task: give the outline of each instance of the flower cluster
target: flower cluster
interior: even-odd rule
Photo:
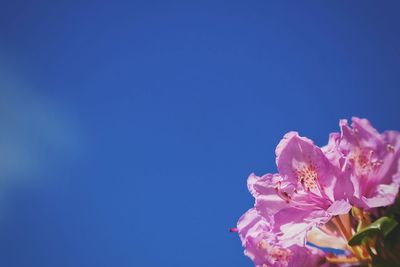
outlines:
[[[257,267],[316,266],[372,266],[376,262],[384,262],[397,263],[398,257],[392,250],[398,247],[389,244],[385,247],[387,236],[394,235],[394,231],[398,231],[396,214],[397,210],[387,208],[396,202],[400,183],[400,133],[395,131],[380,133],[372,127],[368,120],[354,117],[350,126],[346,120],[340,120],[340,133],[330,133],[328,145],[321,147],[316,146],[313,141],[294,132],[290,132],[285,135],[276,148],[276,162],[278,173],[259,176],[252,174],[248,177],[248,189],[255,199],[255,205],[240,218],[236,228],[245,249],[245,255],[251,258]]]

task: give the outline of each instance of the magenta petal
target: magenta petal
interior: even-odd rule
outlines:
[[[395,182],[389,185],[381,184],[377,186],[374,196],[369,198],[362,196],[361,201],[366,205],[362,208],[368,209],[378,207],[388,206],[393,204],[399,191],[399,184],[398,177]]]
[[[344,170],[336,175],[337,178],[333,189],[334,199],[338,200],[342,199],[349,200],[353,198],[354,196],[355,190],[353,181],[351,179],[351,171],[353,171],[349,168],[345,168]]]
[[[289,267],[308,266],[312,267],[325,266],[324,254],[317,251],[313,251],[306,247],[296,246],[292,246],[288,248],[281,247],[279,244],[267,239],[249,237],[246,241],[245,248],[245,255],[252,259],[256,267]]]
[[[267,250],[263,249],[260,245],[260,242],[262,242],[262,239],[255,237],[249,236],[245,241],[244,245],[245,249],[244,254],[247,256],[254,262],[255,266],[259,267],[263,267],[264,264],[269,263]]]
[[[249,210],[244,214],[242,215],[238,221],[237,226],[238,232],[242,242],[244,244],[247,237],[250,236],[256,236],[260,234],[258,233],[265,232],[269,232],[270,228],[269,222],[267,221],[262,217],[258,215],[257,211],[254,208]]]
[[[354,145],[357,144],[357,139],[354,134],[353,131],[348,124],[348,120],[340,120],[339,124],[341,132],[340,144],[340,152],[345,155],[347,155],[352,148],[353,150]]]
[[[362,146],[369,147],[377,149],[383,144],[381,135],[379,133],[375,128],[373,128],[369,121],[367,119],[363,119],[355,117],[352,117],[352,127],[355,131],[358,138],[358,140]]]
[[[278,238],[283,247],[288,247],[294,245],[304,246],[306,241],[306,237],[307,233],[313,226],[325,223],[330,220],[330,215],[326,212],[322,210],[314,210],[310,211],[306,210],[301,210],[294,208],[287,208],[278,212],[274,217],[274,221],[273,230],[278,236]]]
[[[249,190],[252,194],[256,200],[255,206],[260,215],[264,216],[266,218],[273,216],[275,213],[283,208],[289,207],[289,204],[284,200],[277,193],[277,184],[279,183],[280,187],[285,187],[289,192],[293,191],[292,187],[284,184],[281,177],[276,174],[268,174],[261,177],[256,176],[255,174],[251,174],[248,179],[248,186]]]
[[[338,200],[340,201],[336,201],[328,208],[327,212],[331,215],[333,216],[336,215],[347,214],[350,210],[352,208],[351,204],[347,201],[343,200]]]
[[[285,201],[277,195],[276,195],[274,191],[274,194],[264,195],[259,196],[256,200],[255,207],[263,217],[271,217],[273,216],[282,209],[290,207],[289,203]]]
[[[342,155],[339,150],[338,147],[340,140],[340,134],[338,133],[332,133],[329,135],[328,144],[320,149],[322,150],[322,151],[332,164],[339,169],[340,169],[342,165],[341,164]]]
[[[318,251],[311,251],[309,248],[303,247],[294,246],[290,249],[293,251],[292,255],[291,260],[288,264],[287,267],[296,267],[300,266],[319,267],[317,266],[324,267],[334,267],[325,262],[325,255],[322,253]]]
[[[379,170],[377,174],[378,177],[381,177],[380,182],[384,184],[390,184],[392,181],[394,176],[400,174],[400,133],[395,131],[388,131],[383,133],[384,138],[386,144],[385,153],[382,159],[383,163]]]
[[[282,182],[282,178],[277,174],[267,174],[260,177],[253,173],[249,175],[247,182],[248,188],[253,197],[256,198],[262,195],[275,194],[275,189],[277,186],[277,182]]]

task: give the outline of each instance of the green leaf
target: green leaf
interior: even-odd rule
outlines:
[[[371,238],[376,236],[378,235],[382,235],[385,237],[399,224],[393,218],[387,217],[381,217],[381,218],[377,220],[371,224],[362,229],[351,238],[348,242],[349,246],[359,245],[367,238]]]

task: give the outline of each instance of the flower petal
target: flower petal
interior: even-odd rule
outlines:
[[[281,184],[283,179],[277,174],[267,174],[260,177],[253,173],[249,175],[247,182],[249,192],[253,195],[254,199],[262,195],[275,194],[275,188],[277,187],[278,183]]]
[[[342,155],[339,150],[338,147],[340,140],[340,134],[336,132],[329,134],[328,144],[326,146],[322,147],[321,148],[321,149],[324,154],[329,160],[336,168],[341,169],[343,162],[340,160],[343,158]]]
[[[347,214],[350,210],[352,208],[351,204],[347,201],[343,200],[338,200],[340,201],[336,201],[329,207],[327,211],[330,215],[334,216],[336,215]]]
[[[336,176],[337,178],[335,182],[335,186],[333,187],[333,191],[334,199],[337,200],[349,200],[353,198],[355,193],[354,183],[351,179],[352,175],[352,170],[346,166],[346,167],[343,171],[338,173]]]
[[[277,212],[282,209],[290,206],[288,202],[283,199],[283,197],[278,194],[278,185],[280,191],[285,191],[284,193],[288,196],[293,194],[294,187],[289,184],[283,182],[281,177],[277,174],[267,174],[259,178],[256,174],[251,174],[248,178],[248,186],[249,190],[255,198],[255,206],[260,215],[264,216],[266,218],[273,216]]]
[[[289,247],[295,245],[304,246],[306,243],[306,237],[307,233],[313,226],[321,224],[328,222],[331,216],[323,210],[315,210],[311,211],[307,210],[301,210],[294,208],[287,208],[278,212],[274,217],[273,227],[272,232],[277,233],[279,241],[283,247]]]
[[[363,196],[362,195],[361,200],[363,204],[361,204],[363,208],[368,209],[379,207],[388,206],[393,204],[399,191],[399,183],[400,177],[396,177],[394,182],[393,183],[389,185],[381,184],[377,186],[376,191],[374,196],[369,198]]]
[[[376,176],[380,177],[380,183],[386,184],[390,184],[393,180],[393,176],[400,174],[400,133],[396,131],[387,131],[383,133],[385,141],[386,146],[385,153],[382,160],[382,163]]]
[[[358,140],[359,141],[361,146],[377,149],[383,145],[382,138],[378,131],[374,128],[373,128],[371,124],[367,119],[363,119],[356,117],[352,117],[352,127]]]
[[[252,208],[242,215],[238,221],[237,225],[239,236],[243,245],[246,241],[246,240],[249,236],[253,236],[254,237],[259,235],[259,233],[264,232],[269,232],[270,230],[270,226],[269,222],[262,217],[257,214],[259,213],[255,210],[257,209]]]

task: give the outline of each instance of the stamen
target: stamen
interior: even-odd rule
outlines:
[[[313,190],[318,188],[317,182],[318,178],[318,174],[316,169],[314,165],[312,164],[310,164],[297,171],[296,176],[297,174],[298,180],[308,191]]]
[[[375,171],[383,164],[382,160],[377,159],[377,155],[375,151],[371,150],[362,150],[361,148],[357,148],[352,154],[353,155],[349,158],[354,161],[355,166],[359,176],[366,175],[367,177],[369,173]],[[386,149],[390,149],[390,145],[388,145]]]
[[[312,207],[316,207],[316,203],[305,202],[301,202],[294,200],[293,199],[291,195],[285,191],[284,192],[281,188],[281,182],[277,182],[277,186],[275,188],[276,194],[287,203],[292,205],[300,209],[302,209],[306,210]],[[298,194],[297,190],[294,190],[294,193]]]

